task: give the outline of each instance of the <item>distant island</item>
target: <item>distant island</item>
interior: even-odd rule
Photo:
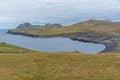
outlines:
[[[28,22],[24,22],[26,23],[23,23],[17,26],[17,29],[24,28],[28,28],[41,27],[45,27],[43,26],[52,27],[62,27],[62,25],[60,24],[54,24],[48,23],[44,25],[32,25],[32,24]]]
[[[18,35],[22,35],[34,37],[40,37],[44,38],[53,37],[65,37],[69,38],[73,40],[77,40],[86,42],[90,42],[104,44],[106,46],[105,50],[102,51],[102,53],[105,52],[103,53],[110,52],[116,52],[114,53],[120,52],[120,33],[119,35],[120,31],[120,22],[113,22],[110,20],[98,20],[93,19],[89,20],[82,22],[67,26],[60,27],[62,26],[58,24],[47,24],[43,26],[45,27],[35,27],[29,23],[20,24],[16,29],[10,30],[9,29],[8,33]]]

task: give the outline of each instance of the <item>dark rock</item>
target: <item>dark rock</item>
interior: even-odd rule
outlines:
[[[25,28],[38,27],[45,27],[43,26],[50,27],[62,27],[62,25],[60,24],[54,24],[48,23],[44,25],[31,25],[31,23],[25,22],[25,23],[18,25],[19,26],[15,29]]]
[[[53,24],[53,26],[59,27],[63,27],[62,26],[61,24]]]
[[[29,28],[33,26],[29,23],[27,22],[26,22],[22,24],[20,24],[17,28],[17,29],[22,28]]]
[[[50,27],[62,27],[62,25],[60,24],[54,24],[49,23],[45,24],[45,26]]]

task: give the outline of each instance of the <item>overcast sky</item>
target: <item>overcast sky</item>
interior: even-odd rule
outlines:
[[[120,0],[0,0],[0,23],[20,23],[24,22],[39,23],[47,23],[49,22],[54,23],[69,24],[83,20],[95,18],[98,19],[116,19],[118,18],[119,20],[120,10]]]

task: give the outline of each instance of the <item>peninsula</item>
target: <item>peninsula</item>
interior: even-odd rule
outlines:
[[[90,20],[89,20],[82,22],[67,26],[57,27],[59,26],[50,26],[38,27],[22,28],[18,28],[11,30],[8,31],[8,33],[18,35],[23,35],[33,37],[40,37],[44,38],[53,37],[65,37],[70,38],[74,40],[89,42],[104,44],[106,47],[103,51],[99,52],[105,53],[107,52],[114,53],[112,52],[116,53],[120,52],[120,22],[113,22],[110,20],[98,20],[92,19]]]

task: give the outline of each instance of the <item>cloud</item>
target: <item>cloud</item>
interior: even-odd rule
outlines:
[[[48,22],[68,24],[71,23],[84,19],[93,18],[105,18],[109,17],[113,15],[116,15],[120,10],[120,5],[119,0],[0,0],[0,23],[20,23],[25,21],[29,21],[33,23],[46,23]]]

